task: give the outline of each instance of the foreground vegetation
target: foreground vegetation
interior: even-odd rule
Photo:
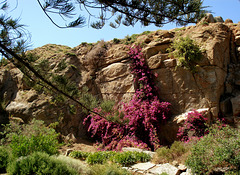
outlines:
[[[196,174],[209,174],[220,171],[224,171],[225,174],[240,174],[240,134],[238,129],[229,126],[225,124],[217,123],[207,128],[207,134],[197,139],[186,142],[180,141],[176,141],[169,147],[162,147],[157,149],[153,159],[147,154],[140,152],[127,152],[105,151],[101,151],[93,153],[78,151],[77,150],[70,153],[69,157],[59,155],[58,149],[62,145],[58,143],[57,137],[58,135],[52,128],[46,127],[42,121],[34,120],[27,124],[21,125],[17,123],[13,122],[5,126],[5,131],[2,133],[4,137],[1,141],[0,152],[0,173],[17,174],[56,174],[61,175],[70,174],[84,174],[88,175],[101,174],[131,174],[120,167],[125,166],[129,166],[136,163],[151,161],[155,163],[171,163],[174,161],[185,164],[189,168]],[[88,165],[82,163],[84,160]]]
[[[51,128],[45,126],[43,122],[38,120],[34,120],[27,124],[21,124],[13,122],[5,126],[5,130],[2,134],[3,139],[1,140],[0,153],[0,173],[6,173],[6,171],[9,175],[20,174],[24,175],[37,174],[46,174],[67,175],[83,174],[90,175],[111,173],[116,174],[128,174],[128,172],[120,168],[120,164],[115,164],[114,162],[124,164],[126,161],[128,165],[132,160],[139,161],[145,160],[146,161],[150,159],[148,155],[136,153],[130,154],[132,153],[121,154],[114,152],[98,152],[94,154],[88,153],[88,161],[87,161],[90,165],[88,167],[79,161],[75,159],[68,157],[59,155],[58,149],[62,145],[58,143],[58,134]],[[108,154],[109,158],[114,154],[116,156],[112,164],[108,164],[106,160]],[[98,164],[105,164],[101,165]]]

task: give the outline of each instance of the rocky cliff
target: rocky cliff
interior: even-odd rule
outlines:
[[[128,101],[136,90],[130,68],[130,62],[128,53],[129,47],[134,44],[141,44],[147,63],[152,71],[158,75],[155,81],[159,89],[159,95],[162,100],[172,103],[172,110],[173,118],[169,127],[180,121],[179,115],[193,109],[207,108],[210,118],[216,118],[220,113],[228,116],[231,121],[237,121],[240,116],[240,23],[235,24],[229,19],[223,22],[221,18],[217,18],[213,19],[211,14],[194,26],[173,29],[168,31],[160,30],[153,32],[144,32],[143,34],[128,36],[124,39],[120,40],[116,39],[108,42],[101,41],[93,44],[83,43],[74,48],[50,44],[33,50],[28,52],[38,57],[36,62],[47,60],[50,66],[49,71],[54,72],[58,69],[61,62],[65,61],[66,65],[61,70],[59,74],[64,75],[70,80],[76,83],[78,88],[88,87],[88,91],[99,99],[106,99],[116,101],[114,102]],[[21,118],[25,121],[29,121],[32,118],[42,119],[48,124],[58,121],[61,121],[60,127],[63,134],[78,137],[83,137],[85,133],[82,122],[85,115],[78,106],[73,112],[71,107],[77,105],[67,100],[66,104],[57,105],[52,103],[51,96],[47,95],[44,91],[37,91],[29,86],[24,80],[23,74],[16,68],[13,65],[9,64],[0,68],[0,95],[6,110],[12,116]],[[188,36],[197,42],[201,48],[203,56],[195,73],[180,67],[175,68],[179,59],[169,55],[168,49],[174,40],[180,37]]]

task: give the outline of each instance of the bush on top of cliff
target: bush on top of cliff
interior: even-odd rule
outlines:
[[[0,61],[0,67],[7,66],[5,65],[9,64],[9,61],[5,58],[3,57]]]
[[[188,37],[181,37],[175,40],[174,41],[172,45],[168,50],[170,51],[174,51],[169,55],[172,55],[179,60],[177,66],[187,68],[185,69],[189,70],[194,73],[195,71],[196,73],[196,68],[197,62],[201,60],[202,56],[202,52],[200,48],[196,43],[196,42],[187,36]]]
[[[151,72],[146,63],[142,53],[140,47],[136,46],[137,47],[130,48],[129,54],[132,62],[131,66],[132,72],[135,76],[135,80],[134,81],[138,83],[138,88],[135,93],[132,99],[127,103],[123,103],[121,109],[116,108],[111,111],[103,111],[102,107],[95,108],[95,112],[100,113],[101,116],[94,114],[90,114],[85,120],[85,124],[89,123],[88,124],[88,130],[100,143],[101,148],[107,150],[121,150],[122,147],[129,146],[148,149],[157,149],[160,145],[161,142],[158,137],[161,131],[160,124],[166,121],[170,115],[170,103],[166,102],[160,102],[157,95],[157,89],[154,83],[154,76]]]

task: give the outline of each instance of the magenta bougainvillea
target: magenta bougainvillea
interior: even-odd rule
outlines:
[[[100,148],[107,150],[121,150],[122,147],[129,146],[135,147],[155,150],[160,146],[159,133],[161,131],[160,124],[164,122],[169,118],[170,114],[170,103],[166,102],[162,102],[158,99],[156,86],[154,84],[154,79],[156,75],[153,75],[146,63],[140,48],[138,45],[130,49],[129,55],[132,61],[131,66],[132,72],[135,77],[134,81],[137,83],[138,87],[132,99],[127,103],[122,103],[121,109],[117,109],[117,108],[110,112],[105,112],[100,108],[96,108],[95,112],[103,114],[104,117],[94,114],[90,114],[85,120],[85,124],[88,123],[88,131],[91,132],[92,136],[98,139]]]
[[[194,111],[188,113],[187,119],[185,121],[183,125],[183,127],[180,127],[177,134],[178,138],[182,141],[187,142],[194,139],[199,139],[205,135],[209,133],[208,132],[207,118],[203,115],[197,111],[196,110],[192,110]]]

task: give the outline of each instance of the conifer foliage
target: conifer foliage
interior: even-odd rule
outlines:
[[[147,26],[151,24],[154,24],[159,27],[165,24],[173,22],[180,25],[185,25],[189,23],[195,23],[205,12],[203,5],[202,7],[203,0],[143,0],[145,1],[137,0],[77,0],[79,1],[71,0],[37,0],[42,9],[47,16],[53,23],[55,25],[61,28],[68,27],[74,27],[78,26],[82,27],[87,20],[85,14],[89,15],[88,21],[92,20],[91,21],[91,25],[93,28],[100,29],[109,21],[110,27],[116,28],[122,24],[126,26],[133,26],[139,21],[143,26]],[[63,18],[67,18],[76,17],[72,18],[70,23],[65,25],[66,26],[61,26],[54,21],[52,17],[57,14]],[[110,20],[115,16],[114,20]]]
[[[132,62],[131,66],[132,72],[135,76],[135,80],[134,81],[138,84],[138,88],[135,93],[132,99],[127,103],[123,103],[121,110],[119,109],[112,110],[111,112],[104,112],[101,108],[97,108],[94,110],[98,113],[104,114],[105,117],[103,118],[95,114],[90,114],[85,120],[85,124],[88,124],[88,131],[91,132],[92,136],[98,139],[100,148],[107,150],[121,150],[123,147],[128,146],[156,150],[160,145],[159,135],[161,131],[160,124],[164,122],[169,118],[170,114],[170,103],[166,102],[160,102],[157,96],[157,89],[154,84],[154,76],[146,64],[140,47],[138,46],[130,48],[129,56]]]

